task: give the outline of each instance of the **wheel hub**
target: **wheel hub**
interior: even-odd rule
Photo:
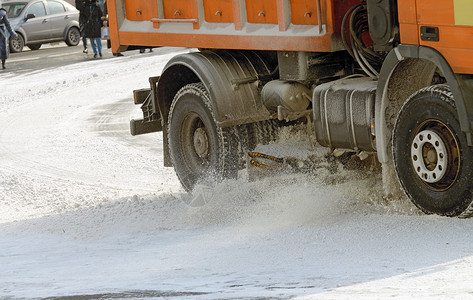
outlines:
[[[447,147],[439,135],[433,130],[426,129],[419,132],[414,139],[411,146],[411,159],[415,170],[420,179],[428,183],[436,183],[443,179],[446,172],[448,160],[447,153]]]
[[[206,131],[202,128],[197,128],[194,133],[193,139],[194,147],[195,151],[200,158],[205,158],[209,153],[209,144],[208,139],[209,141]]]

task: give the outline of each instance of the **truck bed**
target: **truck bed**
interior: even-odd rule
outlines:
[[[346,1],[336,0],[158,0],[109,0],[108,9],[111,32],[112,50],[116,52],[125,50],[130,46],[146,46],[150,47],[165,46],[223,49],[268,50],[289,51],[311,51],[330,52],[342,50],[343,46],[340,37],[340,25],[345,11],[361,1],[352,0]]]

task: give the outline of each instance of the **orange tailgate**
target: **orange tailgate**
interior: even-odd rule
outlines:
[[[248,22],[253,23],[267,23],[276,24],[278,23],[277,4],[277,0],[246,0],[247,16]]]
[[[139,0],[134,0],[132,1],[128,0],[125,2],[126,18],[133,21],[148,21],[157,16],[157,1]]]
[[[233,17],[234,13],[233,12],[233,0],[203,0],[204,8],[205,20],[208,22],[233,22],[234,18]]]
[[[318,24],[317,5],[316,1],[306,0],[290,0],[291,12],[291,20],[293,24],[314,25]]]
[[[165,19],[193,19],[197,18],[198,14],[197,12],[196,1],[182,0],[163,0],[163,4],[164,16]]]

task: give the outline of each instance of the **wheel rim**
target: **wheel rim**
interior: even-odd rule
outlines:
[[[17,38],[12,39],[12,45],[15,51],[20,51],[23,46],[21,40],[22,39],[18,36]]]
[[[194,113],[189,113],[183,121],[181,133],[182,141],[182,153],[189,168],[194,172],[201,173],[209,167],[211,152],[210,141],[206,126],[198,114]]]
[[[70,30],[69,33],[69,39],[72,44],[75,44],[79,42],[80,35],[77,31],[73,30]]]
[[[207,133],[204,129],[199,127],[200,128],[195,129],[193,141],[194,139],[194,148],[196,152],[196,153],[200,158],[205,159],[207,156],[209,152],[209,148],[208,137]]]
[[[435,191],[444,191],[451,187],[456,180],[458,176],[460,168],[460,159],[461,155],[457,138],[449,128],[444,123],[437,120],[428,120],[421,124],[418,128],[411,142],[410,153],[411,162],[414,170],[418,178],[431,189]]]

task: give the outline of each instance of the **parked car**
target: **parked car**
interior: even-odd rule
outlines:
[[[21,52],[24,46],[28,46],[32,50],[36,50],[40,48],[43,43],[47,43],[61,41],[65,41],[67,45],[72,46],[78,45],[80,41],[79,20],[79,11],[72,5],[62,0],[29,0],[24,1],[13,1],[3,2],[2,6],[7,10],[7,14],[13,29],[19,36],[14,39],[10,39],[10,50],[12,53]]]

